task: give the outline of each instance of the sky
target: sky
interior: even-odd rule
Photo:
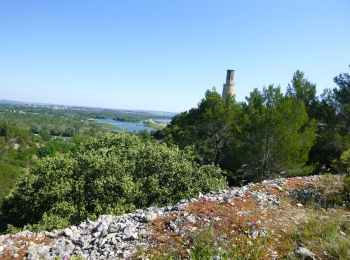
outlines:
[[[6,99],[33,102],[126,109],[137,109],[179,112],[195,107],[204,96],[206,90],[215,87],[221,93],[227,69],[235,69],[237,101],[243,101],[255,87],[260,89],[271,84],[280,85],[284,91],[295,71],[301,69],[309,80],[317,85],[318,95],[325,89],[334,87],[333,78],[340,73],[349,72],[350,56],[350,0],[267,0],[263,1],[241,0],[175,0],[120,1],[108,0],[41,0],[0,0],[0,99]]]

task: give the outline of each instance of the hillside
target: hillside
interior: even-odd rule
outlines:
[[[119,216],[102,215],[95,221],[88,220],[76,226],[50,232],[35,233],[28,231],[0,236],[0,259],[63,259],[103,259],[173,259],[178,257],[196,259],[279,259],[283,258],[296,259],[302,258],[313,259],[345,259],[350,257],[350,211],[340,204],[336,196],[342,191],[341,176],[331,176],[325,175],[271,180],[238,188],[232,188],[199,196],[190,200],[183,200],[174,205],[161,208],[150,208]]]
[[[145,129],[144,121],[153,124],[148,126],[153,129],[159,129],[165,126],[175,114],[170,112],[152,111],[143,111],[108,109],[46,104],[29,103],[13,101],[0,100],[0,206],[2,201],[16,187],[16,183],[25,172],[28,172],[30,167],[34,165],[37,160],[43,157],[66,153],[77,148],[80,143],[100,133],[107,132],[117,132],[123,129],[115,124],[114,119],[121,120],[123,124],[140,127],[129,131],[131,132]],[[106,119],[113,123],[104,123],[99,121]],[[150,133],[143,133],[145,137]],[[158,122],[164,122],[159,125]]]

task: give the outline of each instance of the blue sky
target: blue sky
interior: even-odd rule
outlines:
[[[184,111],[196,106],[206,91],[214,86],[221,92],[227,68],[236,69],[237,100],[242,100],[254,89],[273,83],[285,89],[297,69],[303,70],[309,80],[317,84],[319,95],[326,87],[334,87],[333,77],[340,73],[349,71],[350,57],[350,0],[296,0],[292,1],[268,0],[264,1],[184,0],[169,1],[159,0],[138,1],[134,0],[116,1],[67,0],[37,1],[0,0],[0,99],[5,99],[115,108]]]

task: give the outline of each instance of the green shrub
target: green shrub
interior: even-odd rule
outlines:
[[[223,239],[218,232],[215,233],[213,228],[206,228],[201,230],[193,235],[193,244],[191,248],[190,254],[190,258],[196,260],[210,260],[216,257],[220,257],[220,259],[261,259],[265,257],[267,249],[266,245],[269,241],[269,239],[264,237],[258,237],[257,239],[253,240],[247,237],[243,237],[235,244],[230,240]]]
[[[86,143],[73,153],[51,157],[46,157],[40,160],[30,173],[19,185],[17,189],[11,197],[4,201],[1,210],[0,223],[3,223],[2,230],[8,223],[20,228],[31,223],[35,229],[51,229],[65,226],[69,224],[76,224],[87,218],[94,218],[102,214],[120,214],[144,207],[154,205],[158,206],[173,203],[181,199],[194,197],[200,192],[207,192],[212,190],[225,188],[227,184],[220,169],[211,165],[198,166],[194,161],[193,152],[189,150],[181,151],[176,147],[171,147],[152,141],[144,141],[135,135],[125,134],[105,134]]]
[[[216,256],[219,256],[221,253],[219,249],[218,251],[218,247],[215,243],[215,236],[213,230],[208,228],[200,231],[194,235],[193,240],[193,244],[190,253],[191,259],[197,260],[212,259]]]
[[[347,203],[350,204],[350,177],[349,175],[345,177],[344,180],[344,197]]]
[[[348,204],[350,204],[350,149],[342,153],[342,154],[340,158],[340,162],[342,166],[343,169],[347,175],[344,179],[344,193],[343,191],[344,197],[345,199]]]
[[[343,167],[343,171],[344,169],[345,173],[350,174],[350,149],[342,153],[341,158],[340,156],[340,161]]]

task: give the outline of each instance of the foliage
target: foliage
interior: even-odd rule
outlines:
[[[334,80],[338,87],[333,90],[334,94],[334,96],[338,111],[338,115],[340,123],[340,125],[342,133],[350,135],[350,74],[348,73],[342,73],[335,77]]]
[[[182,148],[189,146],[195,148],[197,160],[202,164],[213,163],[227,172],[228,179],[231,185],[241,184],[250,181],[256,181],[282,174],[286,176],[304,175],[312,173],[329,172],[341,172],[338,162],[342,153],[350,147],[350,73],[343,73],[334,78],[337,87],[333,89],[326,89],[320,97],[316,97],[316,85],[310,82],[301,71],[296,71],[284,95],[279,87],[269,86],[261,91],[255,90],[246,98],[246,102],[238,103],[231,98],[224,100],[214,91],[208,91],[197,107],[176,116],[166,128],[155,133],[154,137],[166,143],[173,143],[178,145]]]
[[[350,149],[349,149],[345,151],[344,151],[341,156],[340,158],[340,162],[342,165],[342,167],[344,171],[346,174],[350,174]]]
[[[20,126],[12,122],[12,123],[0,120],[0,181],[1,179],[0,201],[11,192],[20,176],[23,175],[34,162],[39,157],[53,156],[57,154],[64,153],[74,150],[78,143],[87,138],[84,133],[75,136],[71,138],[59,137],[45,139],[33,134],[27,129]]]
[[[224,257],[223,253],[225,253],[223,251],[219,249],[217,244],[215,242],[215,235],[212,229],[208,228],[200,231],[194,234],[193,239],[193,244],[190,251],[190,255],[191,259],[197,260],[204,259],[213,259],[215,256]]]
[[[160,131],[155,134],[157,139],[163,139],[168,143],[174,143],[183,148],[187,146],[194,146],[198,159],[203,163],[213,163],[220,166],[223,162],[225,150],[227,150],[233,134],[237,129],[234,119],[238,113],[239,108],[232,98],[225,101],[221,97],[216,91],[207,91],[203,100],[199,103],[198,108],[194,108],[187,112],[182,113],[174,117],[169,126],[162,131]]]
[[[59,106],[43,105],[28,105],[20,104],[0,104],[0,170],[1,182],[0,201],[9,194],[15,186],[19,176],[28,170],[38,158],[53,156],[73,151],[85,140],[101,132],[111,129],[111,125],[102,125],[96,122],[95,118],[106,118],[121,117],[124,121],[128,120],[137,121],[144,120],[149,118],[162,119],[167,119],[172,115],[161,113],[157,114],[153,113],[138,111],[125,111],[91,108],[79,108]],[[149,134],[143,136],[148,138]],[[14,175],[14,171],[19,174]],[[5,171],[9,171],[7,175]]]
[[[17,167],[10,165],[6,163],[0,162],[0,204],[2,200],[2,199],[8,195],[11,191],[11,190],[15,188],[15,183],[18,179],[21,174],[20,169]]]
[[[345,199],[349,206],[350,204],[350,175],[347,175],[344,179],[344,191],[343,195]]]
[[[338,171],[337,166],[334,162],[338,160],[344,150],[350,149],[350,77],[349,73],[342,73],[335,77],[334,81],[338,86],[332,90],[329,89],[325,90],[317,104],[317,109],[313,116],[318,120],[317,137],[315,146],[312,149],[310,153],[310,163],[315,163],[332,171]]]
[[[245,103],[241,104],[235,102],[234,98],[222,99],[219,94],[213,91],[208,91],[204,99],[199,103],[198,108],[194,108],[175,117],[169,126],[155,134],[155,137],[167,143],[174,143],[183,148],[187,146],[193,146],[196,150],[198,161],[203,164],[212,163],[219,166],[228,172],[230,184],[237,184],[244,180],[249,181],[272,177],[284,171],[294,175],[300,171],[308,159],[308,153],[315,139],[315,120],[309,120],[303,102],[281,93],[279,88],[270,86],[261,92],[255,89]]]
[[[342,168],[347,175],[346,176],[344,179],[344,192],[343,192],[345,199],[350,206],[350,149],[344,152],[343,153],[340,158],[340,161],[342,165]]]
[[[193,160],[193,152],[188,149],[184,151],[151,141],[145,141],[134,135],[124,133],[116,135],[110,134],[103,134],[82,145],[78,150],[73,153],[44,158],[38,162],[29,175],[24,178],[11,197],[4,201],[2,207],[1,223],[21,227],[27,224],[33,224],[35,229],[50,229],[78,223],[87,218],[94,218],[101,214],[119,214],[131,211],[138,208],[154,205],[163,205],[175,202],[183,198],[191,198],[201,192],[207,192],[213,189],[220,189],[226,187],[226,183],[220,169],[210,165],[198,166]]]
[[[16,182],[19,178],[25,171],[25,168],[29,167],[36,152],[35,141],[36,143],[36,138],[30,134],[28,130],[24,129],[13,124],[10,124],[0,120],[0,202],[15,188]]]
[[[309,120],[303,103],[290,97],[284,95],[280,92],[280,88],[270,87],[264,88],[262,93],[257,90],[253,91],[247,101],[244,108],[245,116],[245,121],[242,125],[242,133],[239,137],[240,141],[240,145],[237,150],[239,161],[238,167],[242,167],[246,165],[245,171],[251,172],[255,179],[262,179],[272,177],[284,172],[290,175],[296,171],[300,171],[308,159],[308,153],[313,144],[315,137],[315,122]]]
[[[152,122],[149,118],[160,119],[167,117],[163,115],[152,115],[147,112],[137,112],[53,106],[0,105],[0,174],[1,182],[0,201],[13,191],[17,180],[23,177],[15,192],[4,201],[1,210],[2,230],[7,225],[13,229],[29,224],[34,229],[61,227],[104,213],[117,214],[152,205],[162,205],[193,196],[200,191],[204,192],[225,186],[223,172],[231,185],[283,175],[287,176],[323,172],[349,172],[350,124],[350,73],[343,73],[334,78],[337,88],[325,90],[320,97],[316,97],[316,85],[307,80],[303,72],[296,71],[285,95],[279,87],[269,86],[261,91],[255,90],[241,103],[236,102],[233,96],[223,100],[215,90],[207,92],[197,107],[175,116],[169,126],[151,135],[145,132],[133,136],[126,134],[100,136],[101,128],[94,119],[107,118],[125,121],[143,121]],[[350,198],[350,177],[346,177],[342,185],[343,195],[329,193],[325,201],[327,205],[339,205]],[[39,159],[29,175],[22,174]],[[163,144],[153,141],[154,137],[161,140]],[[85,143],[92,136],[96,137]],[[223,171],[213,166],[220,166]]]
[[[289,85],[288,86],[286,95],[290,97],[292,97],[299,101],[303,102],[306,108],[308,114],[310,118],[315,118],[315,114],[317,113],[317,104],[316,89],[316,85],[310,82],[306,79],[305,78],[304,73],[298,70],[294,73],[291,84]]]

